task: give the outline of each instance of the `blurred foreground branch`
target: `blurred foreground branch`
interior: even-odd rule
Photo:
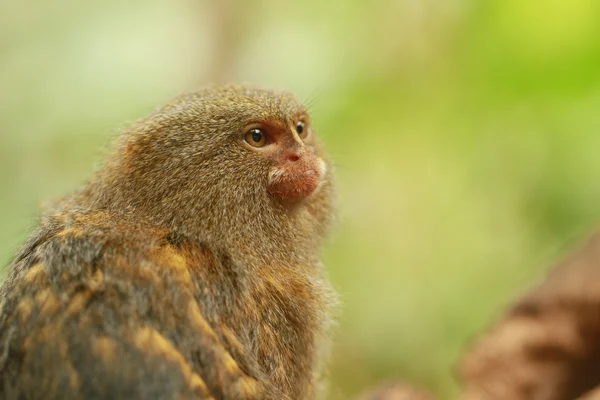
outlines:
[[[552,271],[541,283],[515,302],[492,328],[479,339],[463,360],[460,373],[464,388],[462,400],[600,400],[600,232],[582,248]],[[428,400],[429,396],[401,384],[381,389],[358,400]]]
[[[465,359],[462,368],[462,376],[465,386],[465,400],[501,399],[522,400],[569,400],[576,399],[587,400],[600,399],[600,391],[590,392],[600,384],[600,234],[597,234],[581,249],[551,272],[544,281],[515,303],[493,328],[481,338]]]
[[[429,394],[400,383],[389,383],[379,388],[360,397],[358,400],[434,400]]]

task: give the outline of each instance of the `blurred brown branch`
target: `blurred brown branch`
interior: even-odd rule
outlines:
[[[370,392],[362,396],[357,400],[433,400],[433,397],[426,393],[401,383],[388,383],[371,392]]]
[[[600,398],[600,391],[591,392],[600,382],[600,234],[597,234],[581,249],[551,272],[544,281],[516,302],[492,329],[482,337],[468,354],[462,366],[462,376],[465,387],[465,398],[469,400],[490,399],[535,400],[568,400],[580,398],[588,400]]]
[[[579,398],[578,400],[600,400],[600,388],[597,388],[593,390],[584,395],[584,396]]]
[[[513,304],[493,328],[482,336],[467,354],[461,366],[461,377],[464,387],[463,400],[600,400],[600,232],[582,248],[557,267],[538,285]],[[424,400],[432,398],[407,386],[398,384],[384,387],[359,400]]]

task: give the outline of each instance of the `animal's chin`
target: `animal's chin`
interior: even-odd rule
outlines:
[[[307,174],[293,176],[273,183],[269,185],[269,191],[273,196],[282,200],[301,200],[307,198],[318,191],[322,183],[322,176],[317,175],[316,171],[307,171]]]

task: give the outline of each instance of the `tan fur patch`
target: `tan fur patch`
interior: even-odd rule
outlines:
[[[180,352],[176,349],[170,341],[153,328],[145,326],[137,331],[133,338],[134,343],[137,347],[146,352],[162,356],[171,361],[178,364],[191,389],[195,391],[199,391],[204,395],[209,395],[208,388],[200,376],[196,374]]]
[[[204,249],[194,246],[189,246],[189,245],[182,248],[182,253],[188,262],[188,270],[193,274],[200,270],[205,274],[206,272],[206,265],[211,265],[215,262],[212,255]]]
[[[35,302],[39,304],[41,308],[41,314],[53,314],[58,310],[60,303],[50,288],[44,289],[35,296]]]
[[[227,370],[233,375],[241,374],[240,373],[241,371],[237,363],[228,352],[223,352],[224,357],[223,358],[224,365]]]
[[[74,295],[71,300],[66,311],[65,316],[69,316],[75,314],[80,313],[81,311],[87,303],[93,293],[86,291],[84,292],[80,292]]]
[[[202,332],[207,334],[214,339],[218,340],[217,336],[212,328],[206,320],[202,314],[196,302],[191,300],[188,307],[188,315],[191,320],[196,323],[198,327]]]
[[[253,379],[249,377],[245,377],[238,381],[238,388],[240,392],[240,396],[244,398],[250,398],[255,399],[259,398],[262,391],[260,389],[257,382]]]
[[[200,311],[198,305],[192,300],[189,305],[188,312],[189,318],[196,323],[200,331],[198,335],[207,334],[215,342],[213,350],[215,359],[214,362],[223,367],[229,376],[228,379],[235,383],[236,388],[239,392],[241,397],[255,398],[259,398],[260,391],[257,382],[252,378],[246,375],[240,368],[238,364],[228,352],[222,347],[216,334],[210,325],[206,320]],[[233,341],[239,343],[235,337]],[[233,335],[233,332],[230,331],[227,333]]]
[[[104,283],[104,274],[102,270],[98,269],[87,283],[91,290],[94,291],[101,289]]]
[[[71,235],[74,236],[81,236],[82,232],[80,229],[76,228],[67,228],[57,233],[56,237],[63,237]]]
[[[25,282],[30,284],[46,276],[44,269],[43,271],[43,265],[40,263],[38,263],[34,265],[25,273],[24,278],[23,278]]]
[[[33,303],[31,298],[27,297],[22,299],[17,306],[17,311],[18,311],[21,322],[25,323],[30,318],[32,311],[33,307]]]
[[[182,282],[191,284],[191,277],[189,273],[187,260],[185,258],[177,249],[170,245],[168,245],[160,248],[153,256],[157,258],[160,264],[171,269],[181,280]]]
[[[148,262],[132,264],[128,258],[122,255],[116,255],[111,259],[113,268],[117,268],[127,272],[131,276],[145,280],[149,282],[159,283],[161,279],[154,268],[148,267]]]
[[[104,336],[95,339],[93,344],[94,350],[100,357],[105,364],[110,365],[114,362],[115,356],[117,349],[115,342],[108,337]]]
[[[244,347],[243,346],[240,342],[235,334],[228,326],[224,325],[221,326],[221,331],[224,337],[230,346],[235,348],[239,353],[245,353]]]

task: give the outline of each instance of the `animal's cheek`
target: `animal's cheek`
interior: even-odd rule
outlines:
[[[292,200],[305,198],[316,192],[321,185],[326,171],[326,165],[323,160],[318,157],[314,156],[302,159],[298,161],[285,163],[271,168],[268,181],[268,189],[271,194],[276,197],[285,200]]]

